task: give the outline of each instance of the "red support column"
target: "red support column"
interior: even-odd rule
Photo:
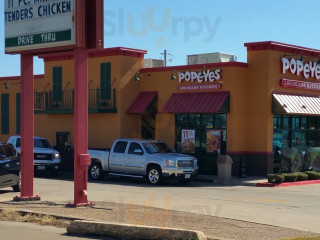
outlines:
[[[74,92],[74,203],[67,205],[73,207],[91,205],[94,203],[88,203],[87,196],[88,168],[89,163],[90,165],[90,156],[87,152],[88,146],[87,138],[88,140],[88,57],[86,48],[76,48],[74,51],[74,85],[75,83]]]
[[[33,68],[33,54],[21,54],[21,195],[14,198],[15,201],[21,201],[40,200],[40,196],[33,196],[33,185],[34,171],[33,164],[34,154],[33,150],[34,142],[33,138],[34,136],[34,91]]]

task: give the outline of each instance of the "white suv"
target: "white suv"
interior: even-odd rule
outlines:
[[[34,137],[34,170],[37,171],[49,171],[52,175],[56,175],[58,172],[60,166],[61,160],[59,152],[52,148],[51,144],[49,142],[46,138],[40,137]],[[8,141],[7,143],[11,145],[20,153],[21,153],[21,136],[11,136]]]

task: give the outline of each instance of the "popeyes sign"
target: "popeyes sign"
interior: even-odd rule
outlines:
[[[320,65],[316,62],[309,62],[303,63],[302,61],[291,58],[290,60],[286,58],[281,58],[282,66],[282,73],[284,74],[288,72],[297,76],[301,76],[305,78],[305,79],[312,78],[317,79],[315,80],[320,80]]]
[[[217,69],[213,71],[212,70],[208,70],[199,72],[192,72],[189,71],[185,72],[178,72],[179,79],[179,83],[182,83],[183,81],[190,82],[196,82],[200,83],[207,82],[213,82],[221,79],[221,70],[219,69]]]

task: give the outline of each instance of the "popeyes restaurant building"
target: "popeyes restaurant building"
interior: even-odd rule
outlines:
[[[109,148],[116,138],[136,138],[159,139],[167,143],[178,152],[181,152],[197,156],[201,173],[217,174],[217,158],[220,153],[230,155],[233,161],[232,173],[235,177],[245,168],[246,174],[264,176],[268,173],[283,171],[295,171],[307,169],[312,166],[314,170],[320,170],[320,83],[320,50],[311,49],[270,41],[243,44],[247,49],[247,62],[225,62],[151,68],[143,68],[143,58],[147,51],[125,48],[117,48],[88,50],[89,62],[88,76],[89,100],[89,126],[88,143],[90,148]],[[45,61],[45,74],[35,76],[35,94],[34,99],[35,121],[35,135],[46,137],[63,153],[66,145],[73,147],[73,92],[74,84],[72,52],[67,53],[39,55]],[[20,134],[20,77],[1,77],[1,131],[0,140],[5,143],[11,135]]]

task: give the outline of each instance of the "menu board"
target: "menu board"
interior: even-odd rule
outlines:
[[[194,153],[195,151],[195,130],[182,130],[181,145],[181,152],[186,153]]]
[[[206,135],[207,139],[206,149],[207,153],[216,153],[220,154],[221,144],[221,130],[207,130],[207,131]]]

